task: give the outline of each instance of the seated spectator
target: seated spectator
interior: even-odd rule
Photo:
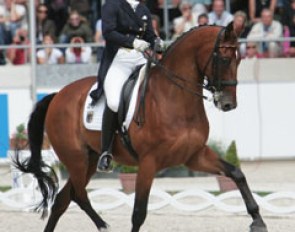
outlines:
[[[198,26],[205,26],[209,24],[209,19],[207,14],[205,13],[198,16]]]
[[[63,54],[60,49],[50,47],[46,47],[48,48],[40,49],[37,53],[37,63],[40,64],[60,64],[64,63],[64,59]],[[43,43],[45,45],[51,45],[55,42],[54,41],[51,34],[48,34],[44,36]]]
[[[164,0],[150,0],[146,2],[148,3],[147,4],[152,14],[153,14],[157,15],[160,19],[160,22],[161,28],[164,24]],[[169,25],[172,25],[173,20],[178,17],[182,15],[181,14],[179,7],[181,0],[171,0],[168,9],[168,17]],[[169,27],[169,34],[171,33],[173,29],[172,27],[173,26]],[[166,35],[168,38],[166,39],[170,39],[170,35]]]
[[[199,5],[201,5],[205,7],[206,11],[206,12],[210,9],[212,2],[212,0],[187,0],[192,4],[193,8],[193,12],[196,6],[197,7]],[[205,13],[204,11],[203,13]]]
[[[256,23],[261,21],[261,16],[262,10],[266,8],[269,9],[273,15],[277,4],[277,0],[263,0],[265,1],[257,0],[249,0],[249,7],[248,5],[250,21],[253,23]]]
[[[165,32],[163,32],[160,28],[160,20],[158,16],[156,15],[152,15],[152,26],[154,30],[155,34],[163,40],[167,39],[166,38]]]
[[[244,30],[240,36],[242,38],[246,38],[246,35],[244,34],[245,28],[245,26],[247,22],[247,16],[245,12],[241,11],[237,11],[234,15],[233,23],[235,28],[244,28]],[[240,52],[242,56],[245,56],[246,52],[246,43],[241,43],[240,46]]]
[[[225,10],[225,5],[223,0],[213,0],[212,11],[208,14],[209,20],[209,25],[227,26],[233,19],[233,15]]]
[[[295,0],[291,0],[290,3],[289,7],[286,9],[289,9],[285,12],[284,19],[284,28],[285,34],[288,34],[288,36],[293,37],[295,37]],[[288,48],[286,52],[288,56],[295,57],[295,41],[291,41],[293,42],[288,42],[286,43]]]
[[[75,47],[67,48],[65,54],[66,63],[72,63],[76,64],[81,63],[89,63],[91,62],[91,58],[92,52],[91,47],[87,46],[80,47],[79,45],[79,47]],[[83,38],[81,37],[74,37],[71,39],[71,43],[80,43],[80,44],[85,42]]]
[[[246,46],[246,54],[244,58],[247,59],[255,59],[263,57],[262,55],[258,53],[257,46],[258,45],[254,42],[248,42]]]
[[[16,1],[12,0],[5,0],[5,4],[1,3],[4,8],[4,13],[6,20],[6,25],[10,34],[10,38],[12,38],[15,36],[18,29],[23,29],[28,30],[27,14],[26,7],[22,4],[18,4]]]
[[[71,11],[76,11],[82,16],[88,19],[89,21],[90,11],[91,11],[89,2],[91,1],[87,0],[70,0],[69,6]]]
[[[97,44],[98,42],[98,46],[96,50],[97,56],[97,61],[100,61],[102,57],[103,49],[104,51],[105,41],[102,34],[102,20],[100,19],[98,20],[97,21],[96,26],[96,30],[94,38],[94,40]]]
[[[173,20],[173,24],[174,32],[173,39],[177,38],[179,36],[183,33],[187,31],[193,27],[197,25],[197,18],[193,15],[192,10],[192,6],[189,2],[185,1],[183,1],[180,5],[180,10],[182,14],[182,16],[178,17]]]
[[[0,5],[0,46],[6,44],[6,31],[5,22],[6,24],[5,15],[5,11],[4,6]],[[4,52],[3,50],[0,50],[0,65],[5,65],[6,63]]]
[[[56,27],[56,32],[55,36],[58,37],[60,34],[62,30],[68,19],[69,14],[68,13],[68,0],[47,0],[45,1],[48,8],[48,18],[53,21]]]
[[[199,15],[206,13],[206,14],[208,13],[207,9],[204,5],[200,3],[197,3],[193,5],[192,11],[193,15],[195,15],[198,19]]]
[[[261,14],[261,22],[256,23],[252,28],[247,38],[250,39],[275,39],[279,38],[283,36],[283,28],[280,22],[277,21],[273,19],[273,15],[272,11],[268,9],[264,9]],[[258,49],[259,52],[263,54],[264,57],[277,57],[281,55],[281,44],[278,42],[273,41],[269,42],[262,42],[257,44],[259,44]]]
[[[41,44],[43,42],[43,38],[46,34],[50,34],[53,37],[55,37],[55,26],[54,22],[47,17],[48,9],[46,5],[42,4],[41,4],[37,6],[36,23],[36,36],[37,36],[36,40],[38,44]]]
[[[28,61],[29,55],[29,50],[25,48],[17,48],[11,47],[7,49],[7,57],[10,62],[15,65],[19,65],[24,64]],[[29,43],[28,37],[28,33],[26,30],[22,29],[18,29],[16,32],[16,35],[13,37],[13,41],[12,45],[28,45]]]
[[[70,16],[68,21],[64,27],[61,33],[59,40],[60,43],[69,43],[71,38],[76,37],[80,37],[85,38],[85,42],[92,42],[92,31],[88,24],[87,23],[80,15],[77,11],[72,11],[70,14]]]

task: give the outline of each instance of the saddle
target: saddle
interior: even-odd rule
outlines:
[[[136,68],[125,83],[122,89],[121,94],[118,112],[118,116],[119,132],[122,142],[125,147],[133,157],[137,160],[138,156],[132,145],[130,137],[128,133],[128,130],[124,124],[124,122],[125,122],[131,99],[131,96],[136,83],[139,77],[139,75],[141,68],[145,65],[140,65],[136,67]]]

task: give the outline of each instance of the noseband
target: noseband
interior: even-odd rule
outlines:
[[[229,86],[235,86],[238,84],[237,80],[222,80],[220,76],[219,77],[220,73],[219,71],[220,67],[227,68],[228,68],[231,62],[231,59],[227,57],[223,57],[218,49],[223,48],[235,48],[237,47],[233,45],[231,46],[222,46],[220,45],[222,36],[226,29],[224,26],[219,32],[217,38],[215,42],[214,49],[205,66],[203,70],[199,71],[201,76],[205,79],[205,73],[210,63],[211,60],[212,62],[212,78],[206,78],[207,82],[207,84],[203,87],[213,92],[217,91],[221,91],[224,87]]]

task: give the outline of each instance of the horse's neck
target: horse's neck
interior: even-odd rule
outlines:
[[[175,120],[194,121],[206,120],[204,108],[203,98],[195,95],[189,91],[193,90],[201,95],[204,93],[199,79],[192,52],[188,53],[180,50],[172,53],[178,55],[171,55],[170,59],[163,62],[164,68],[158,67],[153,73],[150,84],[150,93],[154,102],[153,106],[155,111],[153,112],[160,112],[162,118],[168,118],[175,122]],[[185,88],[182,88],[173,83],[170,78],[176,78],[172,75],[174,74],[186,80],[185,82],[178,79],[173,79],[178,83]]]

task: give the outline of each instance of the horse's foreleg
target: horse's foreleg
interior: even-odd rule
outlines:
[[[253,217],[253,222],[250,227],[251,232],[267,232],[266,226],[262,219],[262,218],[259,212],[259,208],[249,188],[245,177],[241,170],[230,164],[220,159],[217,154],[208,147],[205,147],[203,150],[191,158],[186,164],[190,168],[194,170],[207,172],[215,174],[220,174],[224,173],[227,176],[234,180],[238,187],[244,200],[248,213]]]
[[[148,159],[140,162],[139,169],[136,182],[136,188],[135,199],[132,218],[132,232],[138,232],[140,228],[144,222],[145,219],[147,214],[147,207],[149,195],[151,187],[156,171],[155,164],[153,160],[152,159]]]
[[[252,217],[253,218],[253,222],[250,227],[250,231],[253,232],[266,232],[268,231],[266,226],[259,212],[259,208],[249,188],[245,177],[242,171],[238,168],[234,166],[223,160],[220,160],[223,166],[223,170],[226,176],[230,177],[236,184],[240,191],[246,205],[247,211]]]

